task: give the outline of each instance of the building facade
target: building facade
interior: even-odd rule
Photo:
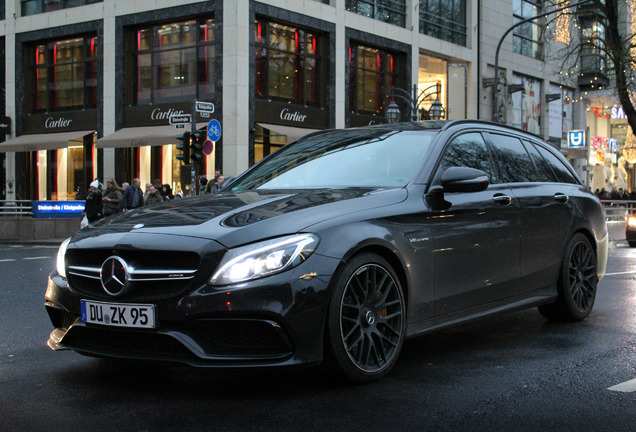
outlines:
[[[37,199],[70,200],[95,178],[129,182],[136,177],[146,184],[156,179],[189,193],[191,169],[176,159],[177,130],[170,117],[193,113],[193,100],[214,104],[213,114],[194,112],[196,128],[204,129],[211,118],[221,121],[222,137],[213,144],[213,151],[195,168],[197,175],[211,176],[220,169],[226,177],[238,174],[282,146],[314,130],[351,127],[386,122],[387,105],[396,100],[403,120],[431,118],[433,101],[441,101],[445,119],[493,118],[495,51],[501,36],[517,21],[541,12],[541,1],[392,0],[7,0],[0,24],[0,46],[3,51],[3,112],[5,139],[0,144],[2,199]],[[501,121],[539,134],[566,152],[582,175],[586,156],[567,150],[567,131],[585,129],[589,117],[577,86],[567,82],[555,61],[551,60],[538,22],[515,29],[501,45],[498,113]],[[390,95],[393,87],[418,100],[415,114],[405,100]]]

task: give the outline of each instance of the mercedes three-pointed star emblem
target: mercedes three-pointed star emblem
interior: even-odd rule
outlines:
[[[116,256],[111,256],[105,260],[100,269],[100,278],[101,284],[106,293],[112,296],[120,296],[124,294],[128,288],[129,271],[128,266],[124,260]]]

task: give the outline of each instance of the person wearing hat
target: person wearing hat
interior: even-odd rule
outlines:
[[[85,212],[88,222],[91,223],[102,218],[102,197],[101,192],[99,189],[99,180],[97,179],[90,183],[89,192],[86,201],[85,208]]]

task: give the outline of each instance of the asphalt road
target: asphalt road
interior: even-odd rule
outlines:
[[[54,266],[56,247],[25,244],[0,244],[0,432],[25,431],[443,431],[636,431],[636,381],[636,347],[636,252],[622,244],[612,244],[607,276],[600,284],[595,309],[586,322],[571,324],[548,324],[535,309],[495,317],[416,338],[406,342],[397,366],[385,380],[368,385],[346,385],[314,369],[280,370],[202,370],[183,367],[108,362],[68,352],[53,352],[44,344],[52,328],[42,303],[48,274]]]

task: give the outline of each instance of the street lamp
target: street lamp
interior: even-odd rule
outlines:
[[[494,82],[493,89],[494,94],[493,99],[493,122],[499,122],[499,115],[498,102],[499,92],[498,88],[499,82],[499,55],[502,44],[506,36],[515,28],[521,25],[557,12],[591,2],[593,0],[584,0],[540,14],[520,21],[516,23],[507,29],[502,36],[499,41],[496,49],[495,60]]]
[[[410,110],[412,121],[418,121],[418,111],[420,105],[432,94],[436,94],[436,98],[427,113],[431,120],[439,120],[445,118],[446,113],[439,98],[439,94],[441,90],[441,85],[436,83],[419,92],[416,84],[413,85],[412,95],[404,89],[391,87],[389,93],[391,101],[385,113],[385,117],[389,123],[395,123],[400,122],[401,112],[397,104],[394,99],[397,98],[405,102]],[[431,88],[435,88],[434,92],[427,93]]]

